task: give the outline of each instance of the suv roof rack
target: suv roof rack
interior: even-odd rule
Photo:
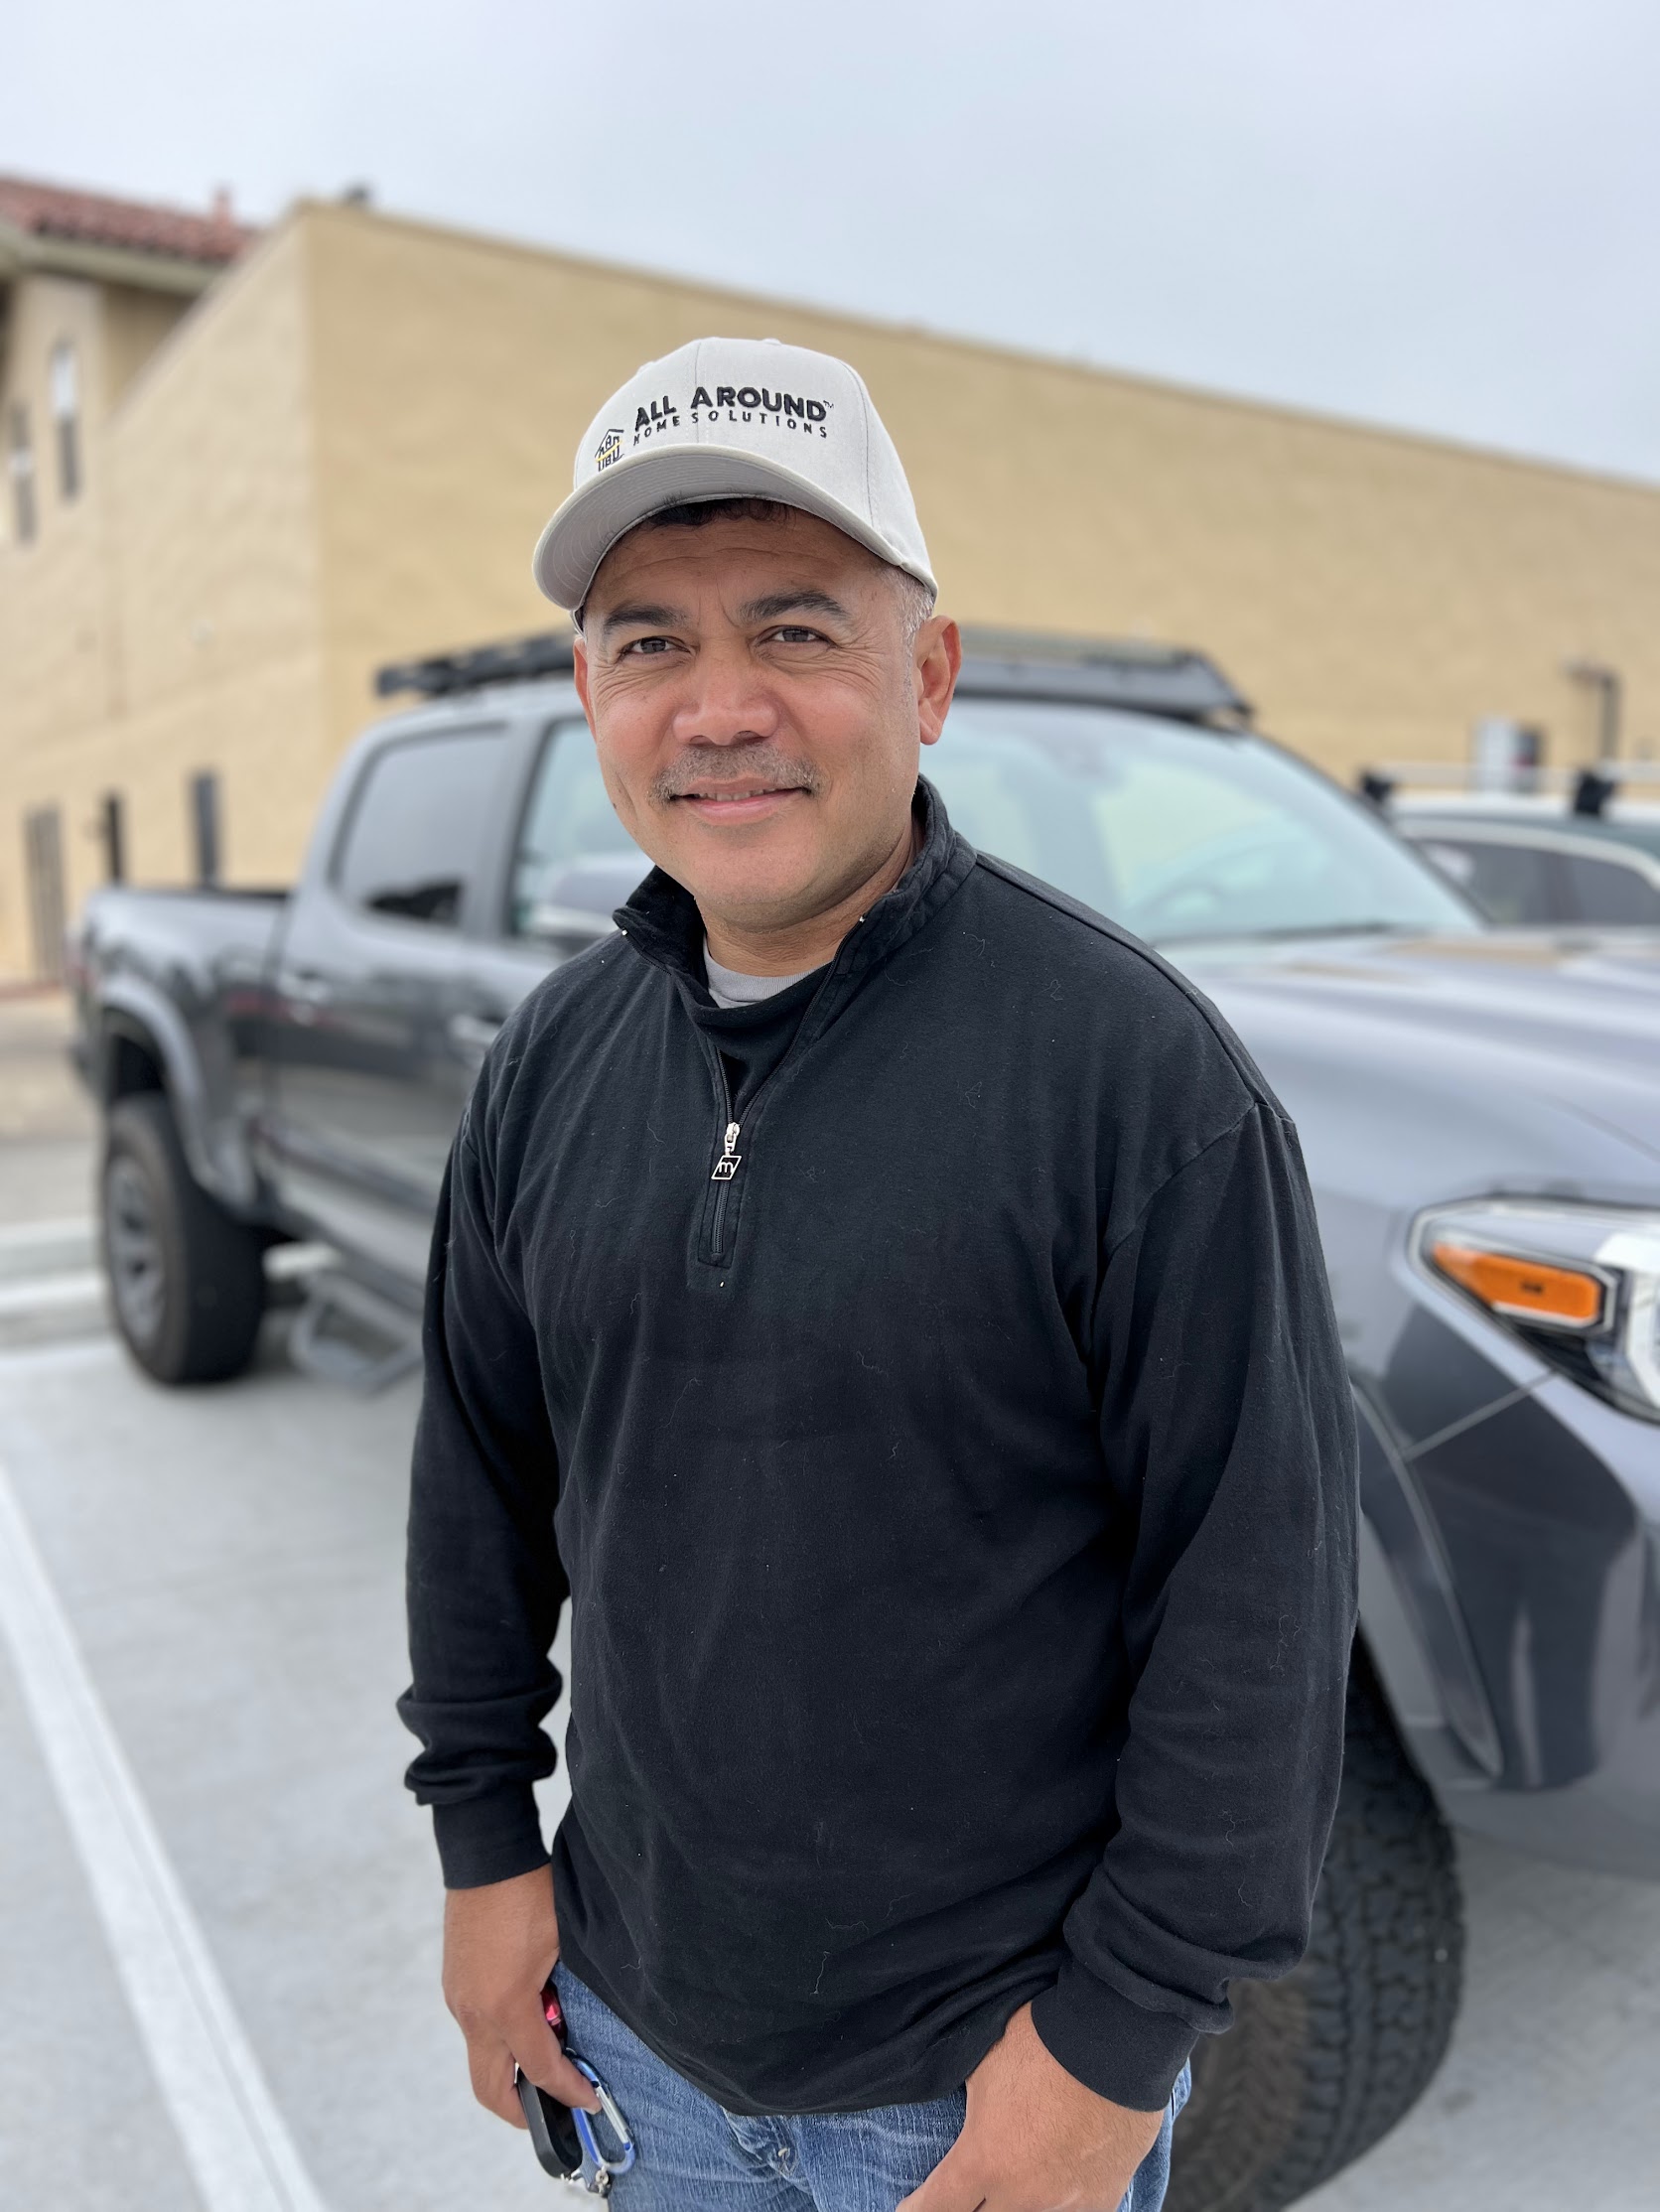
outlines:
[[[1117,706],[1180,720],[1237,728],[1249,724],[1253,708],[1211,659],[1197,651],[1133,639],[1108,639],[973,625],[963,625],[964,667],[959,690],[979,696],[1038,696],[1087,704]]]
[[[528,680],[571,671],[574,663],[572,631],[539,632],[519,638],[384,665],[374,675],[374,693],[381,698],[412,691],[432,699],[489,684]]]

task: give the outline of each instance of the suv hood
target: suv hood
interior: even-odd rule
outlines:
[[[1379,1173],[1404,1204],[1489,1190],[1527,1191],[1650,1205],[1660,1199],[1660,935],[1496,931],[1442,937],[1300,940],[1291,944],[1175,947],[1171,956],[1222,1009],[1297,1121],[1316,1183],[1364,1170],[1375,1190]]]

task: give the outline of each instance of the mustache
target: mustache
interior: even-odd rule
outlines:
[[[811,761],[789,754],[771,741],[758,740],[742,746],[726,748],[696,747],[686,752],[659,773],[650,787],[653,800],[664,803],[695,790],[714,790],[724,783],[753,780],[782,787],[796,787],[816,795],[823,787],[823,778]]]

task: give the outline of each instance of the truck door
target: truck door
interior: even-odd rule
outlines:
[[[505,869],[490,899],[494,925],[481,929],[469,947],[460,1006],[451,1032],[477,1067],[503,1019],[546,972],[614,930],[613,915],[652,865],[622,826],[606,793],[589,731],[579,714],[554,719],[536,734]]]
[[[458,721],[391,740],[367,757],[336,837],[294,899],[272,991],[272,1097],[268,1135],[285,1209],[314,1233],[411,1290],[424,1279],[431,1223],[447,1157],[477,1063],[456,1042],[463,929],[483,893],[490,826],[501,821],[509,748],[502,724]]]

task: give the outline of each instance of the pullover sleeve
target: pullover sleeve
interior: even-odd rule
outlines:
[[[1197,2034],[1227,2026],[1229,1980],[1283,1976],[1302,1957],[1340,1777],[1347,1662],[1354,1620],[1356,1477],[1352,1404],[1296,1132],[1261,1100],[1166,1180],[1106,1257],[1094,1319],[1093,1353],[1107,1477],[1134,1536],[1122,1606],[1133,1691],[1116,1783],[1118,1827],[1063,1924],[1067,1956],[1057,1983],[1034,2003],[1034,2021],[1050,2054],[1087,2086],[1136,2110],[1163,2106]]]
[[[549,1652],[568,1587],[553,1531],[558,1469],[533,1331],[496,1254],[491,1179],[465,1119],[446,1175],[435,1224],[424,1324],[424,1392],[414,1448],[407,1561],[407,1597],[413,1682],[398,1705],[401,1718],[424,1746],[405,1777],[420,1803],[431,1806],[446,1887],[474,1887],[509,1877],[548,1862],[531,1784],[554,1769],[553,1745],[541,1725],[562,1687]]]

